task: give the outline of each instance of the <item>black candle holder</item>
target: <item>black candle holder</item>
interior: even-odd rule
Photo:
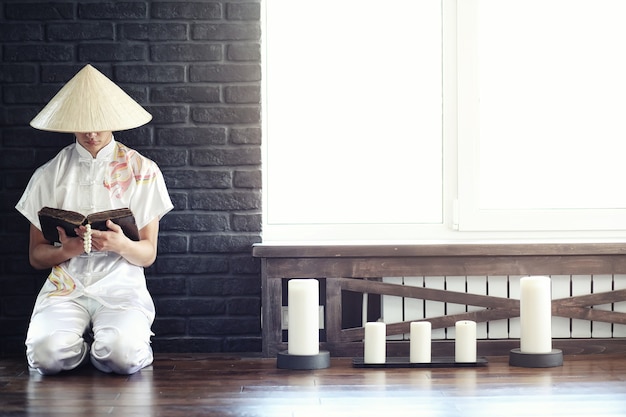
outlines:
[[[277,368],[282,369],[305,370],[324,369],[330,367],[330,353],[327,351],[319,351],[319,353],[314,355],[297,355],[289,354],[288,351],[282,351],[277,354]]]
[[[433,357],[430,362],[410,362],[410,357],[387,357],[385,363],[366,363],[363,357],[353,358],[353,367],[356,368],[455,368],[478,367],[487,366],[488,362],[487,358],[483,357],[477,357],[475,362],[457,362],[455,357]]]
[[[518,367],[537,368],[542,368],[562,366],[563,364],[563,352],[559,349],[553,349],[548,353],[524,353],[518,348],[510,350],[509,365]]]

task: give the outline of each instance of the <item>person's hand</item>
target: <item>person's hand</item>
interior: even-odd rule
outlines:
[[[106,251],[113,252],[121,256],[134,265],[145,267],[150,266],[156,259],[159,219],[155,217],[152,221],[139,230],[140,240],[134,241],[127,237],[120,226],[110,220],[106,222],[108,230],[103,231],[92,229],[91,234],[91,251]],[[83,241],[83,237],[87,231],[86,227],[82,226],[75,229],[78,236],[79,245],[82,249]],[[38,233],[41,234],[39,230],[35,228]],[[79,250],[79,254],[83,252]]]
[[[56,227],[59,235],[59,240],[61,244],[63,251],[69,258],[73,257],[78,256],[84,252],[83,244],[83,240],[80,233],[78,237],[68,237],[65,231],[62,227]]]
[[[110,220],[107,220],[106,225],[109,230],[108,231],[92,230],[91,234],[92,244],[92,249],[99,251],[110,251],[119,253],[127,243],[128,239],[123,232],[121,227]]]

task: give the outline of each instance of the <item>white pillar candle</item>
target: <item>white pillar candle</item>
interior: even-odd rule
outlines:
[[[319,354],[319,282],[315,279],[293,279],[288,281],[288,353],[291,355],[315,355]]]
[[[466,321],[459,321],[455,323],[455,332],[456,336],[455,343],[455,362],[477,362],[476,351],[476,323],[473,321]]]
[[[364,363],[369,364],[384,364],[386,361],[386,324],[382,322],[369,322],[365,324],[364,349]]]
[[[520,351],[523,353],[550,353],[552,349],[551,324],[551,281],[549,277],[543,276],[521,277],[520,284]]]
[[[411,363],[431,363],[431,323],[426,321],[420,322],[412,322],[410,325],[410,357],[409,359]]]

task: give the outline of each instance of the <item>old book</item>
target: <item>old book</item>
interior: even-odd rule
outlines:
[[[125,208],[109,210],[93,213],[86,216],[78,212],[47,207],[43,207],[38,213],[42,231],[45,238],[51,242],[59,242],[58,232],[56,228],[58,226],[62,227],[68,236],[73,237],[77,236],[74,229],[82,225],[90,224],[92,230],[96,230],[107,231],[106,221],[110,220],[119,225],[127,237],[135,241],[139,241],[139,234],[135,219],[133,214],[129,208]]]

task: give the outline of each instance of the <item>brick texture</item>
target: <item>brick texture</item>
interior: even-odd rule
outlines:
[[[153,348],[158,352],[255,352],[261,350],[260,321],[260,265],[251,255],[251,246],[261,239],[261,50],[260,1],[135,1],[60,0],[56,2],[6,0],[0,3],[0,192],[0,286],[0,356],[23,355],[25,334],[34,299],[48,272],[34,270],[28,263],[28,223],[14,208],[33,171],[74,139],[70,135],[36,131],[27,124],[55,93],[85,64],[91,63],[120,86],[154,115],[148,126],[115,134],[117,139],[155,160],[163,171],[175,208],[161,221],[158,258],[154,265],[146,269],[147,281],[157,307]]]

